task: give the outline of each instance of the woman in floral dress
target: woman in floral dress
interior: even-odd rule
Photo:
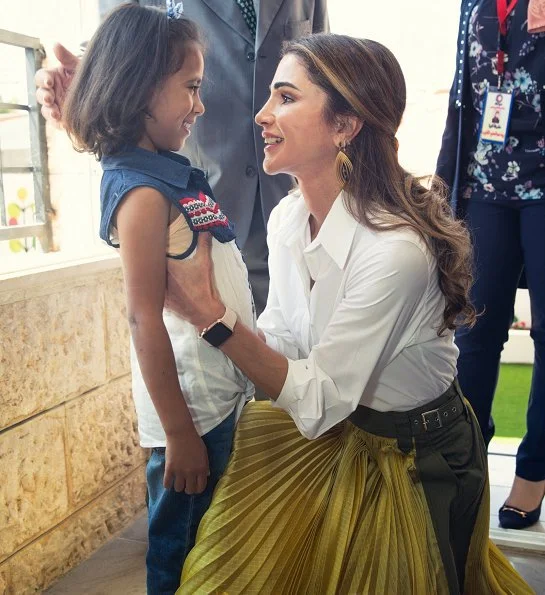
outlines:
[[[545,13],[539,18],[539,6],[532,0],[463,0],[456,58],[456,73],[449,100],[449,111],[436,171],[450,187],[453,206],[459,216],[465,218],[471,231],[474,247],[475,283],[472,294],[473,303],[481,315],[473,328],[461,328],[456,334],[456,342],[460,350],[458,373],[462,390],[473,406],[486,442],[490,441],[494,433],[494,425],[490,416],[498,375],[500,355],[513,319],[515,294],[521,278],[525,279],[530,293],[535,360],[527,418],[527,432],[517,454],[516,476],[509,497],[499,511],[500,525],[511,528],[525,528],[539,520],[545,487],[545,124],[540,106],[545,98]],[[488,89],[511,94],[511,111],[504,144],[482,140],[481,131]]]

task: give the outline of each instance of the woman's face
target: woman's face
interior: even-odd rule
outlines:
[[[338,150],[339,136],[333,125],[325,122],[324,113],[327,97],[324,91],[310,80],[303,64],[294,54],[287,54],[280,62],[271,85],[271,93],[267,102],[256,116],[255,122],[263,128],[262,135],[265,141],[264,171],[269,174],[285,173],[297,177],[300,181],[334,171],[334,163]]]

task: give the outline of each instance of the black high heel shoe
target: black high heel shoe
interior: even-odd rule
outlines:
[[[529,527],[538,522],[540,518],[543,498],[538,507],[531,511],[525,511],[516,507],[505,504],[499,509],[499,523],[501,527],[508,529],[524,529]]]

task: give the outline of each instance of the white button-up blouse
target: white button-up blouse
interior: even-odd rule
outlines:
[[[440,396],[451,384],[456,374],[457,349],[450,331],[437,335],[444,311],[444,297],[439,288],[436,261],[422,239],[408,227],[391,231],[375,232],[357,222],[345,208],[343,192],[336,200],[314,240],[310,242],[309,213],[300,191],[295,191],[283,199],[270,216],[268,227],[270,286],[266,309],[259,318],[258,325],[265,334],[268,345],[288,357],[288,374],[276,404],[291,415],[302,434],[310,438],[316,437],[347,417],[361,404],[380,411],[403,411],[418,407]]]

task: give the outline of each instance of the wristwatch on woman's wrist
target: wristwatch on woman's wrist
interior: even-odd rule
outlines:
[[[235,312],[226,306],[224,315],[200,332],[199,336],[214,347],[219,347],[232,335],[234,327],[237,321],[237,316]]]

